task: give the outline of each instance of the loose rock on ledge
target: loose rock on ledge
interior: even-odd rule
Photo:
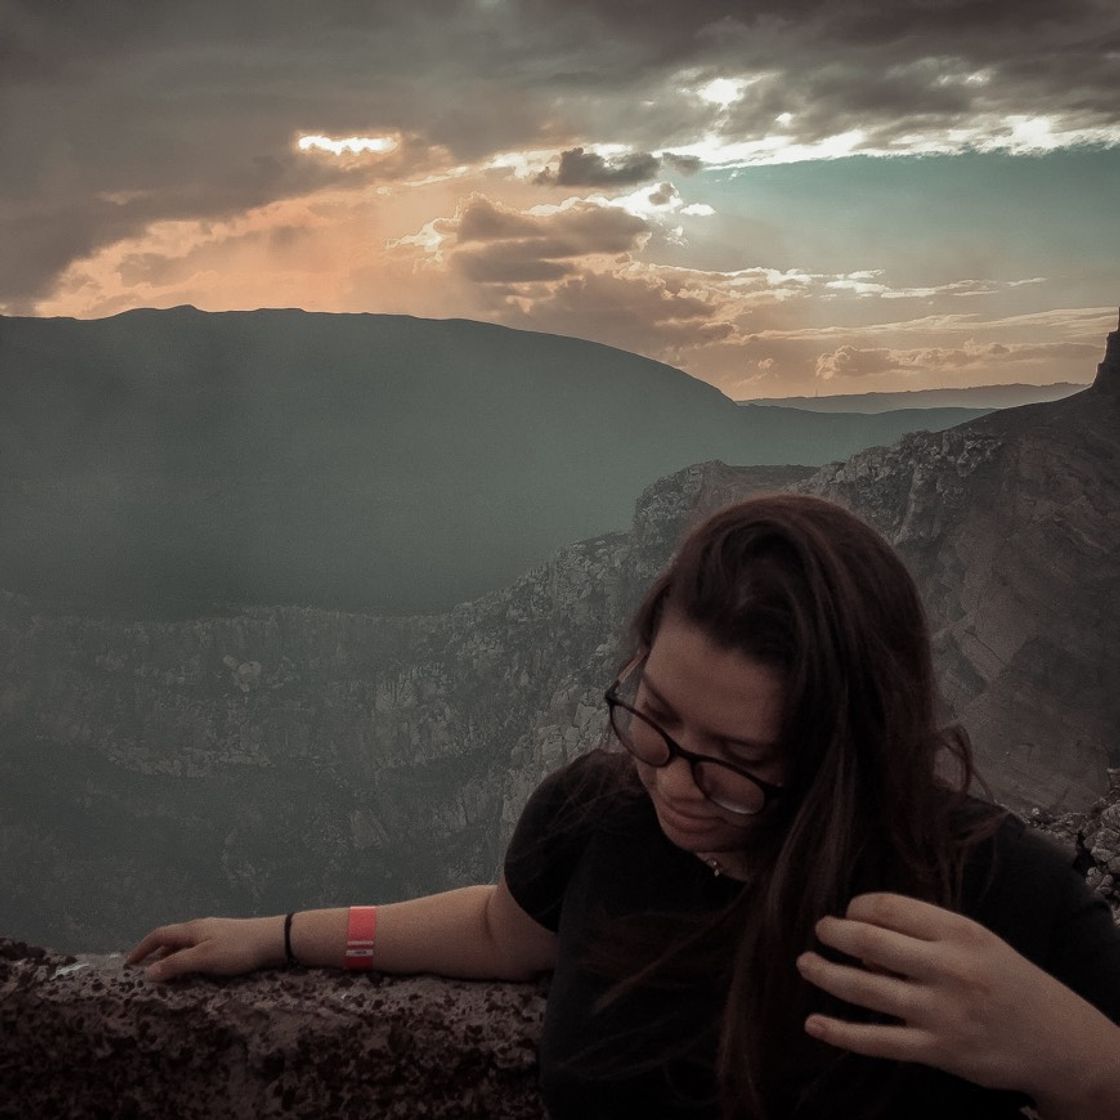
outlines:
[[[61,955],[13,941],[0,940],[0,1116],[5,1120],[143,1118],[185,1120],[297,1118],[495,1118],[505,1120],[541,1120],[543,1114],[536,1083],[536,1045],[543,1018],[547,983],[511,984],[300,969],[266,971],[230,978],[195,975],[164,983],[147,980],[142,968],[125,966],[123,956]]]

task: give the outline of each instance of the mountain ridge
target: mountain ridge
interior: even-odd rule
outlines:
[[[714,387],[675,368],[596,343],[463,320],[276,310],[210,313],[187,307],[175,310],[137,309],[99,320],[0,318],[0,586],[94,610],[109,602],[122,613],[186,616],[220,602],[291,602],[350,609],[437,610],[500,586],[570,541],[626,526],[635,494],[657,478],[701,459],[819,464],[895,438],[909,428],[946,426],[977,414],[959,411],[908,417],[841,417],[739,409]]]
[[[932,388],[908,390],[748,399],[736,400],[739,406],[788,407],[810,411],[835,412],[878,413],[903,409],[955,406],[989,408],[1017,407],[1023,404],[1057,400],[1087,388],[1090,383],[1055,382],[1043,385],[1020,383],[982,385],[953,388]]]

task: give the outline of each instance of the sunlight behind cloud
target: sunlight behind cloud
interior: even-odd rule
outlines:
[[[697,157],[710,166],[733,167],[801,162],[802,161],[839,158],[850,155],[859,148],[865,138],[864,130],[854,129],[847,132],[827,137],[814,143],[804,144],[792,142],[788,136],[774,135],[751,141],[729,142],[718,136],[709,136],[696,143],[678,146],[675,150],[680,155]]]
[[[671,182],[662,182],[651,186],[645,186],[625,195],[610,197],[599,195],[590,196],[587,200],[598,205],[616,207],[643,218],[655,217],[659,215],[678,214],[705,217],[715,215],[715,209],[706,203],[694,203],[686,205],[677,188]]]
[[[749,82],[741,79],[720,78],[711,81],[696,91],[701,98],[706,101],[724,108],[738,100]]]
[[[301,151],[322,151],[338,156],[346,154],[353,155],[368,153],[378,154],[392,150],[397,147],[397,141],[389,137],[367,137],[353,136],[337,139],[322,135],[303,135],[298,139],[297,146]]]
[[[555,157],[555,147],[544,149],[517,150],[500,152],[481,165],[481,170],[510,170],[517,179],[530,180],[541,173]]]

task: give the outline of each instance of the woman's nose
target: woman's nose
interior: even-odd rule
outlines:
[[[689,761],[677,755],[666,765],[659,770],[659,784],[663,792],[672,798],[680,801],[698,799],[704,796],[695,783]]]

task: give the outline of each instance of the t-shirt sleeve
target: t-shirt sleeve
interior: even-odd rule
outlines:
[[[1115,1023],[1120,1024],[1120,930],[1105,899],[1090,888],[1080,873],[1070,865],[1062,876],[1047,971],[1096,1007]]]
[[[522,811],[507,849],[503,869],[510,894],[522,909],[542,925],[554,932],[558,931],[564,895],[573,872],[586,846],[587,828],[580,827],[576,813],[579,807],[572,797],[578,797],[579,783],[591,763],[589,755],[583,755],[545,777],[530,796]]]
[[[974,916],[1027,958],[1093,1005],[1114,1022],[1120,1023],[1120,931],[1104,898],[1092,891],[1078,867],[1075,847],[1025,825],[1019,818],[1009,817],[998,836],[1000,873]]]

